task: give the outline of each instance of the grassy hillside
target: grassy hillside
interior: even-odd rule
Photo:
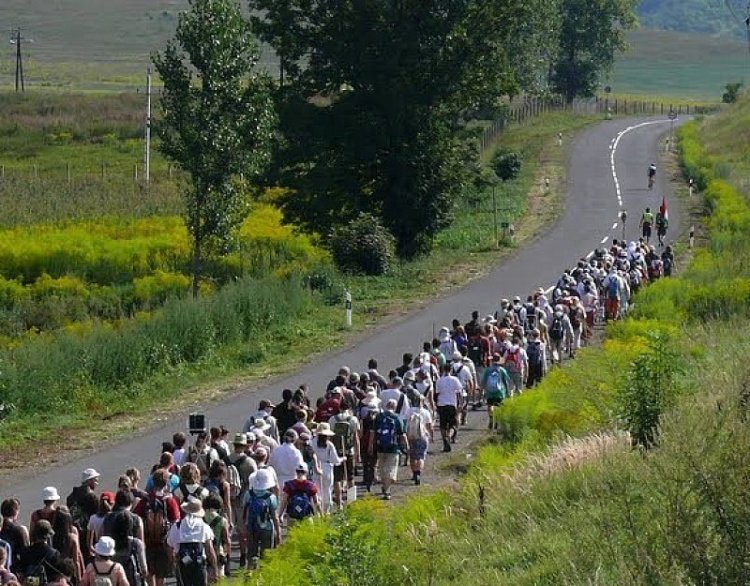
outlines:
[[[641,0],[637,10],[642,27],[684,32],[710,34],[719,34],[737,37],[744,37],[744,19],[746,15],[746,4],[744,0],[678,0]]]
[[[746,80],[750,71],[747,44],[722,37],[712,37],[641,29],[630,33],[628,37],[630,49],[618,58],[610,82],[615,93],[676,96],[686,98],[720,100],[725,84]]]
[[[750,458],[748,339],[736,334],[748,327],[750,243],[748,193],[721,179],[734,177],[727,166],[746,157],[747,141],[725,140],[749,125],[750,100],[702,124],[691,123],[680,131],[682,165],[704,190],[706,243],[677,276],[650,285],[636,297],[636,312],[628,319],[608,328],[604,346],[584,349],[573,363],[552,372],[537,388],[505,403],[498,414],[502,436],[481,449],[460,484],[432,494],[423,492],[405,504],[387,510],[367,498],[332,520],[292,532],[287,542],[264,561],[254,583],[268,585],[303,581],[310,584],[451,584],[460,583],[524,585],[555,584],[747,584],[750,579],[750,484],[746,481]],[[635,433],[658,421],[658,431],[648,449],[633,449],[623,427]]]
[[[174,33],[178,13],[187,6],[187,0],[4,0],[0,5],[0,21],[5,25],[4,36],[10,37],[10,28],[20,26],[25,36],[35,41],[24,46],[26,75],[30,86],[59,90],[78,88],[90,90],[133,90],[144,85],[144,74],[151,52],[160,49]],[[647,1],[642,4],[644,29],[630,33],[631,51],[619,58],[610,82],[618,94],[650,94],[696,98],[719,98],[724,84],[745,79],[748,66],[746,45],[728,35],[713,37],[666,33],[646,29],[661,25],[651,14],[658,3],[660,13],[689,14],[700,22],[712,20],[710,10],[663,9],[668,3]],[[5,47],[0,54],[0,88],[12,86],[15,66],[14,47],[4,41],[0,46]],[[275,71],[275,63],[270,52],[265,51],[261,62]],[[721,14],[723,4],[717,0],[712,11]]]

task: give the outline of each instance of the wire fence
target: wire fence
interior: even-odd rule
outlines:
[[[509,123],[523,123],[530,119],[552,112],[568,111],[576,114],[605,115],[620,116],[624,115],[667,116],[673,111],[677,116],[697,113],[701,108],[687,104],[674,104],[663,102],[600,97],[585,99],[577,99],[570,103],[559,97],[549,98],[540,98],[528,97],[516,103],[511,102],[502,116],[493,120],[480,136],[480,149],[484,150],[490,147]]]

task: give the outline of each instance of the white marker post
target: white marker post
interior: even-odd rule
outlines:
[[[352,296],[350,292],[346,291],[345,299],[346,317],[346,327],[351,329],[352,325]]]
[[[689,196],[691,199],[693,195],[694,181],[691,177],[689,180]]]
[[[558,135],[558,146],[560,146],[561,147],[563,143],[563,136],[562,132],[559,132]]]
[[[690,248],[693,248],[694,246],[695,228],[693,224],[690,228],[689,235],[689,244]]]

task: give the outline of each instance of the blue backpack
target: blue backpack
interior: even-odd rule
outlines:
[[[292,489],[292,483],[295,481],[287,481],[284,486],[289,488],[290,495],[286,510],[290,518],[300,520],[312,515],[314,511],[311,502],[309,492],[312,486],[312,482],[307,480],[303,488]]]
[[[611,278],[608,284],[608,299],[617,299],[619,296],[619,284],[617,278]]]
[[[376,442],[379,450],[385,450],[392,449],[397,446],[396,420],[394,416],[386,414],[381,414],[376,422]]]
[[[506,397],[506,388],[501,376],[500,368],[495,367],[491,367],[488,371],[485,384],[485,392],[488,399],[498,399]]]
[[[529,364],[537,368],[543,367],[543,358],[540,343],[536,342],[529,342],[526,349],[527,354],[528,358]]]
[[[254,491],[250,491],[250,500],[246,506],[246,525],[249,532],[255,532],[267,528],[271,516],[270,493],[265,496],[258,496]]]

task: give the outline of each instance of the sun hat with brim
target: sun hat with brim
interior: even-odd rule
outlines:
[[[81,474],[81,482],[83,483],[88,481],[99,477],[100,475],[94,468],[89,468],[84,470]]]
[[[197,517],[203,517],[205,513],[202,505],[200,500],[194,498],[190,498],[182,504],[181,508],[186,514],[190,514]]]
[[[297,465],[296,470],[297,473],[303,473],[307,474],[308,472],[308,468],[307,466],[304,462]]]
[[[333,395],[338,395],[342,394],[342,392],[341,388],[337,386],[338,387],[334,387],[330,390],[330,394]]]
[[[498,363],[502,362],[503,359],[501,355],[497,353],[495,353],[492,358],[492,361],[496,363]]]
[[[248,443],[247,437],[245,433],[236,433],[234,437],[233,444],[233,445],[238,446],[246,446]]]
[[[316,430],[316,434],[330,437],[335,436],[335,433],[330,429],[330,425],[326,422],[322,422],[317,426]]]
[[[94,547],[94,552],[98,555],[104,557],[111,557],[115,555],[115,542],[111,537],[103,536],[97,542]]]
[[[415,382],[416,380],[415,373],[412,371],[407,371],[404,375],[403,380],[406,381]]]
[[[257,491],[268,490],[276,486],[276,482],[270,470],[266,469],[259,469],[254,475],[252,481],[252,490]]]
[[[50,486],[43,488],[42,495],[42,501],[55,501],[60,500],[60,497],[56,488],[57,487]]]
[[[268,430],[271,426],[263,419],[258,418],[255,421],[253,429],[255,431],[264,431]]]

